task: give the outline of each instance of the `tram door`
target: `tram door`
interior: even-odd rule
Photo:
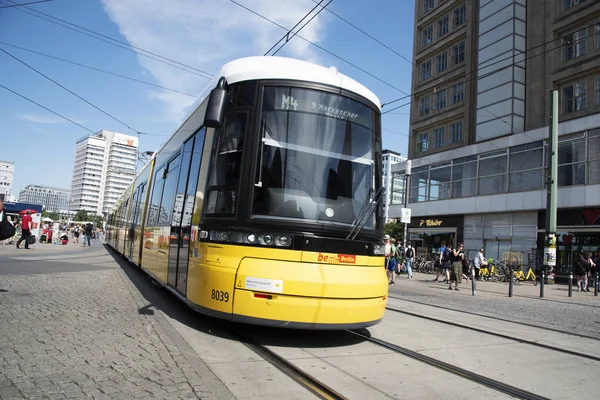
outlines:
[[[137,188],[134,193],[132,205],[132,211],[130,214],[129,226],[127,227],[128,231],[128,242],[127,257],[131,260],[133,257],[134,245],[137,239],[135,236],[136,221],[140,219],[138,215],[141,211],[141,204],[140,197],[143,192],[144,187],[146,183],[141,183]]]
[[[180,171],[171,220],[170,244],[167,283],[185,296],[186,292],[189,260],[189,248],[192,218],[198,178],[202,155],[202,149],[204,142],[204,130],[202,130],[184,144]]]

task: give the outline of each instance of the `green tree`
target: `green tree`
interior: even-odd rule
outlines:
[[[104,220],[103,216],[97,215],[93,218],[94,225],[97,227],[102,227],[103,225]]]
[[[85,210],[78,210],[74,217],[74,221],[89,221],[89,217],[87,211]]]
[[[53,220],[54,221],[58,221],[60,218],[59,214],[55,212],[49,212],[44,210],[43,212],[42,210],[42,217],[45,218],[49,218]]]
[[[404,232],[404,224],[396,222],[390,222],[385,225],[384,230],[384,234],[388,234],[391,238],[395,238],[398,242],[403,240]]]

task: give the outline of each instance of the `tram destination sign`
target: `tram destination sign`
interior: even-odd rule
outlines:
[[[358,123],[367,126],[372,126],[372,109],[364,104],[349,98],[334,94],[313,90],[297,88],[271,87],[265,88],[265,100],[263,106],[263,111],[292,111],[302,113],[315,114]]]

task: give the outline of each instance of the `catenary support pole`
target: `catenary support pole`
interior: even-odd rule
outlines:
[[[556,227],[557,205],[557,177],[558,169],[557,165],[558,149],[558,91],[553,89],[550,93],[550,111],[548,151],[548,160],[547,181],[546,185],[547,193],[545,249],[544,250],[544,264],[542,269],[540,289],[540,297],[544,297],[544,288],[546,276],[546,272],[550,272],[556,265]]]

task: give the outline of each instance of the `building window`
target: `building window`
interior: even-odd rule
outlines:
[[[424,132],[417,135],[417,152],[419,153],[423,153],[427,151],[428,147],[428,132]]]
[[[421,81],[424,81],[430,78],[431,78],[431,60],[429,60],[427,61],[422,63],[421,66],[420,71],[421,69]]]
[[[460,26],[466,22],[466,3],[464,4],[454,10],[453,15],[453,26],[456,27]]]
[[[422,47],[425,47],[433,42],[433,26],[431,25],[423,29],[421,34],[422,36]]]
[[[564,0],[562,1],[563,5],[563,11],[569,10],[571,8],[578,5],[586,1],[584,0]]]
[[[477,156],[470,156],[453,160],[452,176],[453,198],[458,198],[474,196],[476,195],[477,180]]]
[[[437,33],[438,39],[449,32],[449,16],[447,15],[439,20],[438,21],[438,28]]]
[[[465,43],[463,42],[452,48],[452,52],[453,64],[456,65],[461,63],[464,62],[465,58]]]
[[[582,81],[563,88],[562,92],[563,96],[563,113],[565,114],[586,109],[586,89],[587,81]]]
[[[464,82],[460,82],[451,86],[451,104],[455,104],[463,101],[464,99]]]
[[[449,126],[449,140],[450,144],[461,143],[463,140],[463,121],[457,121],[459,122],[451,123]]]
[[[434,148],[440,148],[444,146],[445,142],[445,127],[439,127],[441,128],[437,128],[433,129],[433,139],[431,147]]]
[[[534,190],[538,190],[542,188],[544,172],[543,168],[544,164],[543,157],[543,141],[531,143],[513,147],[509,149],[509,192],[517,192]]]
[[[436,69],[437,73],[440,73],[444,71],[448,68],[448,65],[447,52],[444,52],[436,56]]]
[[[586,27],[575,32],[568,34],[563,37],[564,53],[564,61],[568,61],[586,54],[586,45],[587,41],[586,34]]]
[[[490,195],[504,193],[506,192],[507,174],[507,155],[506,150],[500,150],[502,151],[489,153],[485,155],[480,155],[478,172],[479,178],[479,195]]]
[[[588,184],[600,184],[600,129],[596,129],[588,131]]]
[[[419,116],[424,116],[429,114],[430,112],[430,96],[428,95],[420,99],[419,104]]]
[[[434,109],[437,110],[441,110],[445,108],[446,106],[447,89],[444,89],[434,94]]]
[[[560,138],[558,148],[558,186],[585,185],[586,144],[585,139],[580,133]]]
[[[600,22],[598,22],[595,24],[596,36],[596,49],[600,49]]]
[[[426,13],[430,11],[434,8],[434,0],[423,0],[423,5],[424,5],[423,9],[424,13]]]
[[[429,177],[429,166],[425,166],[423,167],[419,167],[414,169],[410,180],[410,185],[409,202],[411,203],[427,201],[428,197]]]
[[[600,106],[600,76],[598,76],[595,78],[596,88],[596,106]]]

